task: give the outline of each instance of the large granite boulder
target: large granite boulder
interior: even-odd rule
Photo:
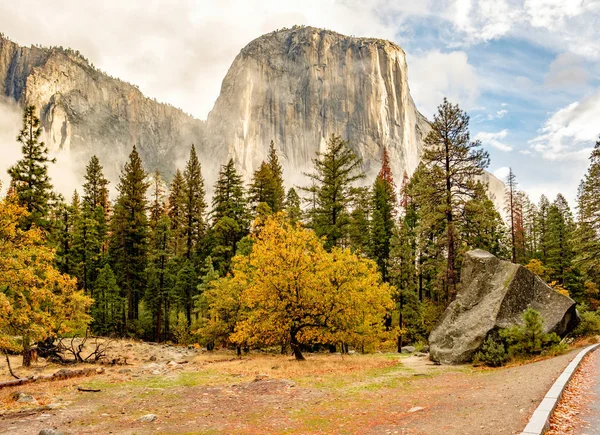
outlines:
[[[469,362],[490,332],[495,329],[506,328],[523,323],[522,314],[528,307],[537,311],[543,316],[545,332],[554,332],[563,337],[576,326],[579,320],[574,301],[551,288],[540,278],[522,266],[501,260],[484,250],[473,250],[466,254],[461,273],[461,287],[455,300],[448,307],[429,337],[431,359],[445,364],[456,364]]]

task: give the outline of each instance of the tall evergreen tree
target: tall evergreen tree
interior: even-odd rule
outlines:
[[[368,187],[356,187],[349,190],[352,200],[350,204],[350,221],[348,227],[348,239],[351,249],[360,251],[367,256],[371,251],[371,222],[373,197],[372,193]]]
[[[117,278],[117,283],[123,292],[127,303],[127,321],[131,322],[138,319],[138,312],[139,304],[145,288],[145,273],[148,250],[148,218],[146,213],[148,208],[146,194],[149,184],[146,180],[146,173],[143,168],[142,162],[135,145],[122,171],[117,189],[119,193],[111,221],[110,255],[112,268]]]
[[[93,213],[88,202],[84,202],[82,210],[74,224],[74,231],[73,246],[75,269],[75,275],[78,279],[79,286],[90,296],[95,297],[93,284],[96,279],[100,269],[103,267],[102,246],[104,242],[103,237],[106,231],[103,227],[102,217],[104,210],[102,206],[97,206],[97,213]]]
[[[150,207],[150,214],[149,223],[152,230],[156,227],[160,219],[166,212],[165,203],[164,205],[165,187],[164,182],[160,173],[158,169],[157,169],[154,174],[152,182],[152,188],[151,197],[152,201]]]
[[[184,229],[184,197],[185,181],[181,172],[178,168],[175,175],[170,185],[167,210],[167,215],[169,216],[171,223],[171,228],[172,248],[175,255],[180,256],[184,255],[186,244]]]
[[[64,273],[73,275],[74,271],[74,254],[73,250],[75,226],[80,217],[81,210],[81,206],[78,193],[74,191],[70,205],[65,204],[62,200],[58,203],[51,216],[53,221],[52,236],[52,241],[56,248],[56,255],[55,260],[58,270]]]
[[[271,201],[267,202],[273,213],[277,213],[283,209],[286,195],[283,183],[283,171],[277,155],[274,142],[271,140],[270,145],[267,163],[272,175],[271,192]]]
[[[103,168],[97,156],[93,155],[86,167],[86,172],[84,176],[85,180],[83,187],[83,202],[89,204],[91,210],[95,210],[99,206],[103,207],[105,212],[109,213],[109,196],[108,187],[109,181],[104,177]]]
[[[344,244],[348,236],[348,230],[350,222],[349,207],[352,200],[351,192],[354,182],[365,177],[360,170],[362,160],[348,147],[348,143],[339,136],[332,135],[327,142],[327,150],[323,153],[317,153],[317,157],[313,159],[315,173],[307,174],[314,185],[302,189],[310,195],[309,202],[314,201],[314,206],[310,213],[310,225],[315,231],[319,237],[326,237],[325,245],[327,249]]]
[[[600,140],[596,142],[590,157],[590,166],[581,184],[578,194],[578,227],[575,239],[577,255],[575,261],[577,265],[600,285]]]
[[[26,230],[35,225],[48,233],[51,229],[51,223],[48,218],[52,201],[55,197],[48,173],[48,163],[55,163],[55,159],[48,158],[48,149],[43,142],[38,141],[42,132],[39,119],[36,115],[36,106],[27,106],[24,111],[22,128],[16,140],[20,143],[23,156],[16,164],[7,170],[11,178],[11,186],[18,200],[19,204],[26,208],[28,215],[22,218],[21,226]]]
[[[227,164],[222,166],[215,186],[215,190],[212,202],[212,216],[213,222],[216,222],[224,217],[228,217],[240,223],[243,228],[247,228],[248,223],[248,211],[246,205],[245,191],[243,185],[241,176],[236,171],[233,159],[230,159]]]
[[[170,283],[172,279],[169,275],[170,271],[168,266],[171,258],[170,250],[171,224],[169,217],[164,213],[158,219],[151,232],[150,252],[147,272],[147,284],[145,296],[145,301],[152,315],[154,328],[154,337],[159,343],[165,334],[163,330],[163,325],[166,317],[169,313],[168,309],[169,291]]]
[[[509,168],[509,173],[506,180],[506,200],[505,209],[509,217],[511,240],[511,244],[512,262],[517,264],[517,247],[515,226],[517,218],[517,206],[516,202],[517,190],[517,184],[515,175],[511,168]]]
[[[259,204],[262,203],[267,204],[272,211],[271,205],[274,203],[273,193],[273,189],[272,189],[274,182],[273,174],[268,164],[263,161],[257,170],[254,172],[251,183],[249,187],[249,199],[253,206],[254,212]]]
[[[384,281],[388,281],[388,263],[390,256],[390,251],[391,247],[390,242],[393,235],[395,224],[396,197],[395,192],[395,185],[389,163],[389,155],[386,148],[384,148],[382,166],[374,184],[372,194],[371,246],[370,253],[373,259],[377,262]]]
[[[183,188],[182,214],[183,230],[185,241],[185,257],[190,260],[196,251],[205,232],[205,214],[206,208],[204,182],[201,171],[201,166],[196,153],[195,147],[193,144],[190,151],[190,156],[183,174],[184,183]]]
[[[431,197],[421,199],[442,204],[445,222],[446,258],[445,284],[448,302],[455,299],[457,279],[457,247],[456,220],[464,207],[465,199],[474,196],[476,185],[475,177],[481,175],[483,171],[489,164],[489,154],[482,149],[480,141],[471,141],[469,131],[469,116],[457,106],[450,103],[444,99],[433,119],[431,131],[425,139],[425,149],[422,161],[430,172],[430,181],[433,189]]]
[[[575,228],[573,218],[568,203],[562,194],[558,194],[555,200],[551,205],[548,212],[548,259],[545,265],[551,269],[550,276],[560,284],[564,286],[566,275],[570,270],[574,256],[572,245],[572,239]]]
[[[295,189],[293,187],[288,190],[286,197],[285,206],[285,210],[287,214],[289,219],[293,222],[297,222],[302,219],[301,200]]]
[[[545,195],[541,195],[538,207],[538,217],[539,239],[539,252],[538,256],[542,263],[546,264],[548,260],[549,240],[548,215],[550,207],[550,203],[548,199]]]
[[[233,159],[230,159],[227,164],[222,166],[215,187],[215,191],[212,202],[212,213],[213,225],[211,229],[212,243],[212,257],[218,266],[219,272],[224,276],[228,270],[231,258],[235,255],[237,243],[249,232],[249,213],[246,206],[246,196],[241,177],[235,169]]]

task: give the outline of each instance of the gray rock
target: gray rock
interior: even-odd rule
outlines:
[[[61,431],[57,429],[53,429],[49,428],[51,429],[43,429],[37,434],[40,435],[63,435],[65,434]]]
[[[12,395],[13,400],[14,400],[18,403],[38,404],[37,400],[31,395],[27,393],[21,392],[17,392]]]
[[[456,298],[448,307],[429,337],[431,360],[447,364],[456,364],[470,362],[490,331],[522,324],[522,313],[529,307],[539,312],[545,321],[544,326],[545,332],[555,332],[563,337],[577,325],[579,319],[574,300],[555,291],[534,274],[525,268],[507,261],[502,261],[484,250],[473,250],[466,254],[461,273],[461,286]]]
[[[428,351],[429,353],[430,347],[429,345],[428,345],[424,345],[421,350],[421,352],[427,353]]]
[[[403,346],[405,347],[401,347],[401,353],[414,353],[416,349],[414,346]]]
[[[145,423],[147,423],[155,421],[157,418],[158,417],[154,414],[147,414],[137,419],[137,421]]]

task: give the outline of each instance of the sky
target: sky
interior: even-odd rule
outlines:
[[[411,92],[419,110],[430,120],[444,96],[468,112],[472,137],[481,141],[492,157],[489,170],[503,180],[512,166],[520,186],[536,202],[542,193],[553,199],[560,191],[574,204],[578,185],[588,166],[588,157],[600,130],[600,0],[312,0],[296,1],[274,0],[153,0],[55,0],[51,2],[35,0],[0,1],[0,31],[19,44],[60,45],[78,50],[103,71],[139,86],[146,95],[171,104],[201,119],[205,119],[219,93],[221,82],[234,58],[247,43],[265,33],[297,24],[326,28],[350,35],[390,39],[407,52]]]

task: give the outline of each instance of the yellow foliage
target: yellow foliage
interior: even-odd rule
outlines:
[[[289,222],[282,213],[264,219],[261,227],[253,237],[254,242],[251,255],[234,257],[232,275],[216,282],[208,295],[211,314],[222,326],[224,332],[236,329],[229,339],[236,343],[273,345],[290,344],[297,359],[302,359],[299,345],[317,343],[343,343],[362,348],[367,347],[383,333],[383,315],[393,307],[390,286],[381,282],[381,277],[374,262],[357,256],[347,249],[334,248],[331,254],[324,249],[322,241],[310,230]]]
[[[62,274],[53,267],[54,251],[45,245],[41,231],[35,228],[25,231],[19,228],[18,221],[28,213],[11,198],[3,198],[0,203],[0,348],[18,350],[30,344],[53,335],[69,333],[88,324],[90,319],[86,312],[93,301],[76,288],[76,281],[67,275]]]
[[[543,278],[545,277],[546,272],[546,268],[540,260],[536,259],[533,259],[529,261],[529,262],[525,267],[530,271],[535,274]]]
[[[568,297],[570,297],[570,295],[569,291],[556,281],[552,281],[552,282],[548,284],[555,290],[559,293]]]

